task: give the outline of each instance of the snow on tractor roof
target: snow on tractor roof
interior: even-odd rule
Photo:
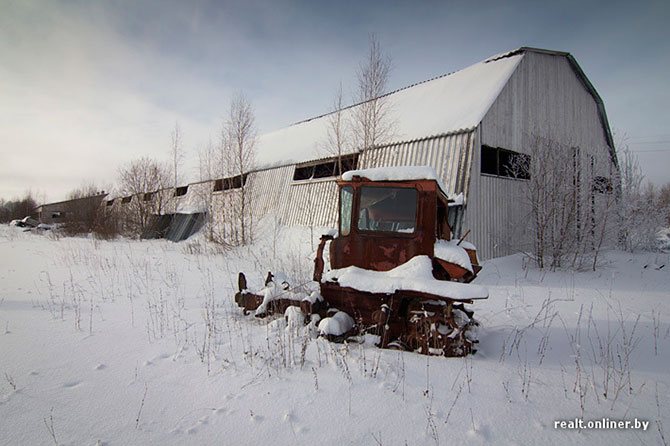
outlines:
[[[444,195],[451,199],[455,200],[457,196],[453,194],[449,194],[446,187],[438,176],[434,168],[429,166],[403,166],[399,167],[382,167],[358,170],[353,170],[343,173],[342,180],[347,181],[351,181],[355,175],[373,181],[400,181],[423,180],[435,180]]]

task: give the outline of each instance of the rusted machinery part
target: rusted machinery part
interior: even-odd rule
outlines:
[[[264,300],[264,296],[250,292],[247,287],[247,281],[244,273],[240,272],[238,276],[238,285],[239,291],[235,295],[235,301],[238,306],[242,308],[245,315],[249,314],[250,312],[255,311],[260,307]],[[283,314],[289,306],[301,307],[301,301],[283,298],[279,298],[273,300],[267,304],[265,311],[254,315],[257,317],[262,318],[272,314],[281,313]],[[266,288],[274,279],[274,275],[268,271],[265,282]],[[282,286],[283,290],[288,290],[289,284],[283,281]]]
[[[392,313],[392,309],[390,305],[385,303],[380,306],[379,310],[373,312],[372,317],[373,321],[375,322],[374,329],[375,334],[380,337],[380,347],[387,347],[391,339],[392,334],[391,331],[390,321]]]
[[[239,292],[241,292],[245,290],[247,290],[247,282],[244,273],[240,272],[238,276],[238,288]]]
[[[263,301],[263,296],[251,293],[246,290],[243,290],[235,294],[235,301],[238,306],[242,308],[245,315],[252,311],[254,311],[260,306]]]
[[[476,324],[472,318],[473,312],[467,309],[460,303],[446,302],[442,305],[405,296],[403,299],[396,295],[395,299],[391,299],[371,315],[374,323],[368,330],[380,337],[379,347],[413,351],[422,354],[448,356],[464,356],[473,352],[472,346],[473,342],[469,339],[468,332],[472,325]],[[396,302],[396,309],[392,306]]]
[[[408,312],[408,320],[407,333],[401,338],[411,349],[421,354],[438,355],[452,357],[465,356],[473,352],[472,342],[467,335],[468,331],[474,323],[471,318],[472,312],[466,310],[460,305],[458,309],[449,304],[441,311],[428,311],[424,309],[413,309]],[[463,311],[455,318],[454,310]]]
[[[317,283],[321,281],[322,276],[324,268],[323,252],[327,241],[331,241],[335,238],[331,235],[326,234],[321,236],[320,241],[314,261],[315,264],[313,276],[313,280],[317,282]]]

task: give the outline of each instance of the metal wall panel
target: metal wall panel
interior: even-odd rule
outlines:
[[[577,76],[566,57],[532,52],[527,52],[514,73],[482,121],[478,135],[481,142],[476,144],[472,165],[471,185],[464,226],[473,230],[472,242],[477,245],[480,258],[484,259],[508,255],[528,247],[529,210],[522,197],[526,181],[480,174],[481,144],[503,148],[523,153],[530,153],[530,145],[539,137],[555,141],[558,147],[580,147],[585,158],[593,156],[599,172],[605,175],[609,170],[610,161],[609,148],[596,101]]]
[[[402,143],[368,151],[360,158],[359,168],[367,168],[389,166],[420,166],[425,165],[433,167],[450,193],[463,193],[467,196],[469,169],[474,148],[474,132],[468,131],[460,133],[440,136],[432,138]]]
[[[337,220],[337,188],[335,179],[293,182],[294,166],[286,166],[249,173],[247,188],[250,197],[250,203],[255,220],[269,213],[277,213],[283,225],[328,226],[335,227]],[[467,195],[469,168],[471,162],[475,139],[472,132],[464,132],[391,145],[368,151],[359,158],[359,168],[390,166],[409,166],[428,165],[434,168],[450,192],[457,194],[463,192]]]

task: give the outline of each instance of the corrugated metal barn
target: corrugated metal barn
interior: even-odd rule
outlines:
[[[451,193],[464,195],[462,219],[457,231],[472,229],[467,239],[478,246],[480,258],[491,258],[516,252],[511,232],[526,212],[520,199],[524,179],[511,177],[490,167],[486,160],[513,154],[529,154],[532,141],[549,141],[557,147],[578,148],[581,162],[591,164],[591,174],[610,172],[617,162],[611,135],[602,100],[573,57],[569,53],[524,47],[483,61],[459,71],[386,94],[394,123],[394,137],[384,145],[346,158],[347,167],[360,169],[385,166],[426,165],[433,167]],[[327,134],[328,114],[301,122],[258,138],[256,164],[259,168],[248,173],[245,185],[255,219],[271,212],[277,214],[284,225],[310,225],[335,227],[337,219],[337,199],[335,175],[326,173],[334,160],[322,148]],[[213,183],[195,183],[180,200],[191,202]],[[346,114],[353,114],[356,105],[342,111]],[[224,195],[230,191],[213,192]]]

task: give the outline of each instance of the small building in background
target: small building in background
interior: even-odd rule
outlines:
[[[43,204],[37,207],[35,211],[36,217],[42,224],[61,224],[77,222],[81,222],[94,219],[96,215],[99,211],[105,198],[108,194],[103,191],[97,194],[91,196],[51,203]]]

